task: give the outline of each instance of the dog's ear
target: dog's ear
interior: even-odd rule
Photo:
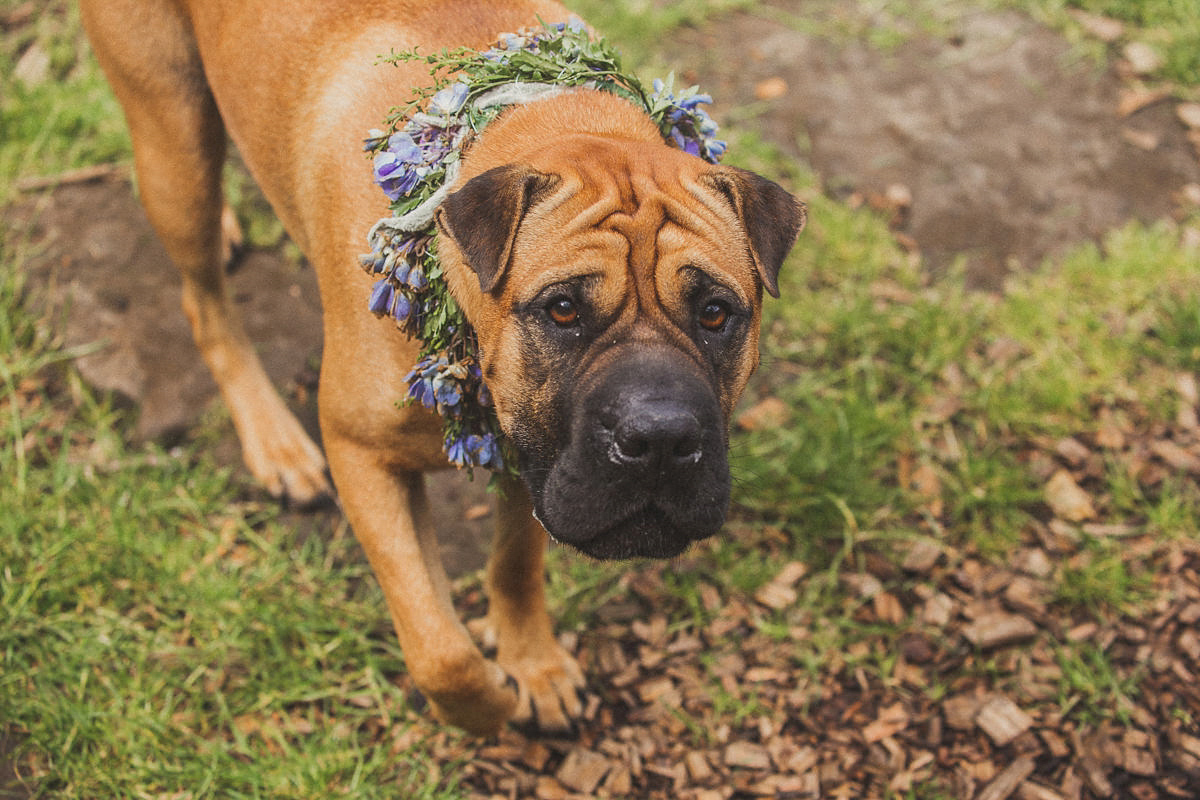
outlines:
[[[499,285],[510,260],[514,241],[520,223],[530,207],[559,183],[559,176],[542,173],[527,167],[508,165],[491,169],[469,180],[463,187],[447,196],[434,215],[440,232],[458,245],[467,263],[477,274],[482,292],[489,293]]]
[[[748,235],[752,258],[764,287],[771,296],[778,297],[778,274],[783,261],[805,225],[807,216],[806,206],[777,184],[752,172],[732,167],[717,167],[703,176],[704,180],[727,198],[736,212]]]

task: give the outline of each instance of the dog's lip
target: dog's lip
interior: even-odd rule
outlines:
[[[639,515],[655,507],[662,516],[668,519],[672,516],[649,500],[643,500],[617,517],[608,524],[596,527],[592,533],[580,538],[567,538],[556,535],[552,527],[547,525],[536,503],[534,505],[533,516],[543,527],[555,542],[575,546],[588,543],[602,537],[606,534],[628,523]]]

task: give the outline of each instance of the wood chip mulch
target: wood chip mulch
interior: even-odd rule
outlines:
[[[790,562],[750,597],[731,590],[700,551],[684,562],[641,566],[622,577],[613,598],[590,612],[589,628],[561,637],[579,657],[594,694],[578,739],[529,740],[512,731],[485,743],[451,734],[426,720],[396,728],[396,750],[422,740],[445,766],[444,780],[460,785],[471,798],[690,798],[694,799],[951,797],[977,800],[1200,799],[1200,543],[1193,532],[1165,533],[1142,519],[1119,518],[1098,479],[1114,462],[1150,496],[1164,483],[1200,477],[1200,437],[1194,381],[1181,376],[1179,417],[1171,424],[1150,422],[1135,409],[1098,408],[1096,429],[1055,441],[1021,443],[1022,458],[1045,488],[1020,546],[1000,556],[953,548],[931,535],[886,558],[867,553],[863,569],[838,575],[845,619],[855,623],[853,636],[804,608],[803,590],[815,577],[804,563]],[[1141,580],[1136,608],[1119,610],[1064,602],[1057,591],[1065,571],[1086,565],[1098,541],[1114,542],[1129,573]],[[666,584],[667,572],[705,573],[691,611]],[[914,474],[899,470],[940,511],[936,475]],[[469,592],[465,605],[483,601]]]

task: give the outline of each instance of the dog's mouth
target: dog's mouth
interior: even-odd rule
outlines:
[[[621,560],[639,558],[665,559],[681,555],[693,542],[715,534],[723,525],[724,513],[716,514],[716,518],[698,525],[696,520],[685,522],[665,509],[649,502],[636,510],[606,525],[592,526],[586,538],[580,538],[577,527],[569,526],[570,534],[560,528],[561,536],[554,533],[557,526],[547,525],[543,520],[543,514],[535,514],[555,541],[571,547],[588,556],[603,560]]]

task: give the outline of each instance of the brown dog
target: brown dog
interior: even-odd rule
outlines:
[[[319,399],[322,436],[342,505],[382,586],[412,676],[443,720],[477,733],[492,733],[509,720],[549,731],[568,730],[581,711],[582,674],[554,637],[541,586],[545,530],[595,557],[669,556],[721,528],[730,491],[725,452],[729,415],[756,363],[761,289],[776,293],[776,272],[804,222],[804,207],[773,183],[736,169],[717,168],[667,146],[645,114],[611,95],[581,89],[515,108],[492,124],[467,156],[455,191],[439,210],[440,250],[452,289],[479,336],[484,372],[504,429],[518,452],[523,481],[505,481],[487,579],[496,661],[486,659],[457,619],[437,550],[421,472],[445,466],[439,420],[418,408],[395,409],[417,347],[390,322],[365,310],[372,280],[358,265],[367,229],[388,210],[361,150],[362,137],[428,78],[421,65],[378,66],[377,56],[398,48],[487,47],[500,32],[567,18],[567,12],[551,0],[82,0],[86,28],[129,120],[143,205],[184,278],[184,304],[199,347],[230,409],[250,470],[269,490],[305,503],[327,490],[325,461],[271,386],[232,310],[223,282],[221,169],[228,133],[280,217],[318,271],[324,314],[324,352]]]

